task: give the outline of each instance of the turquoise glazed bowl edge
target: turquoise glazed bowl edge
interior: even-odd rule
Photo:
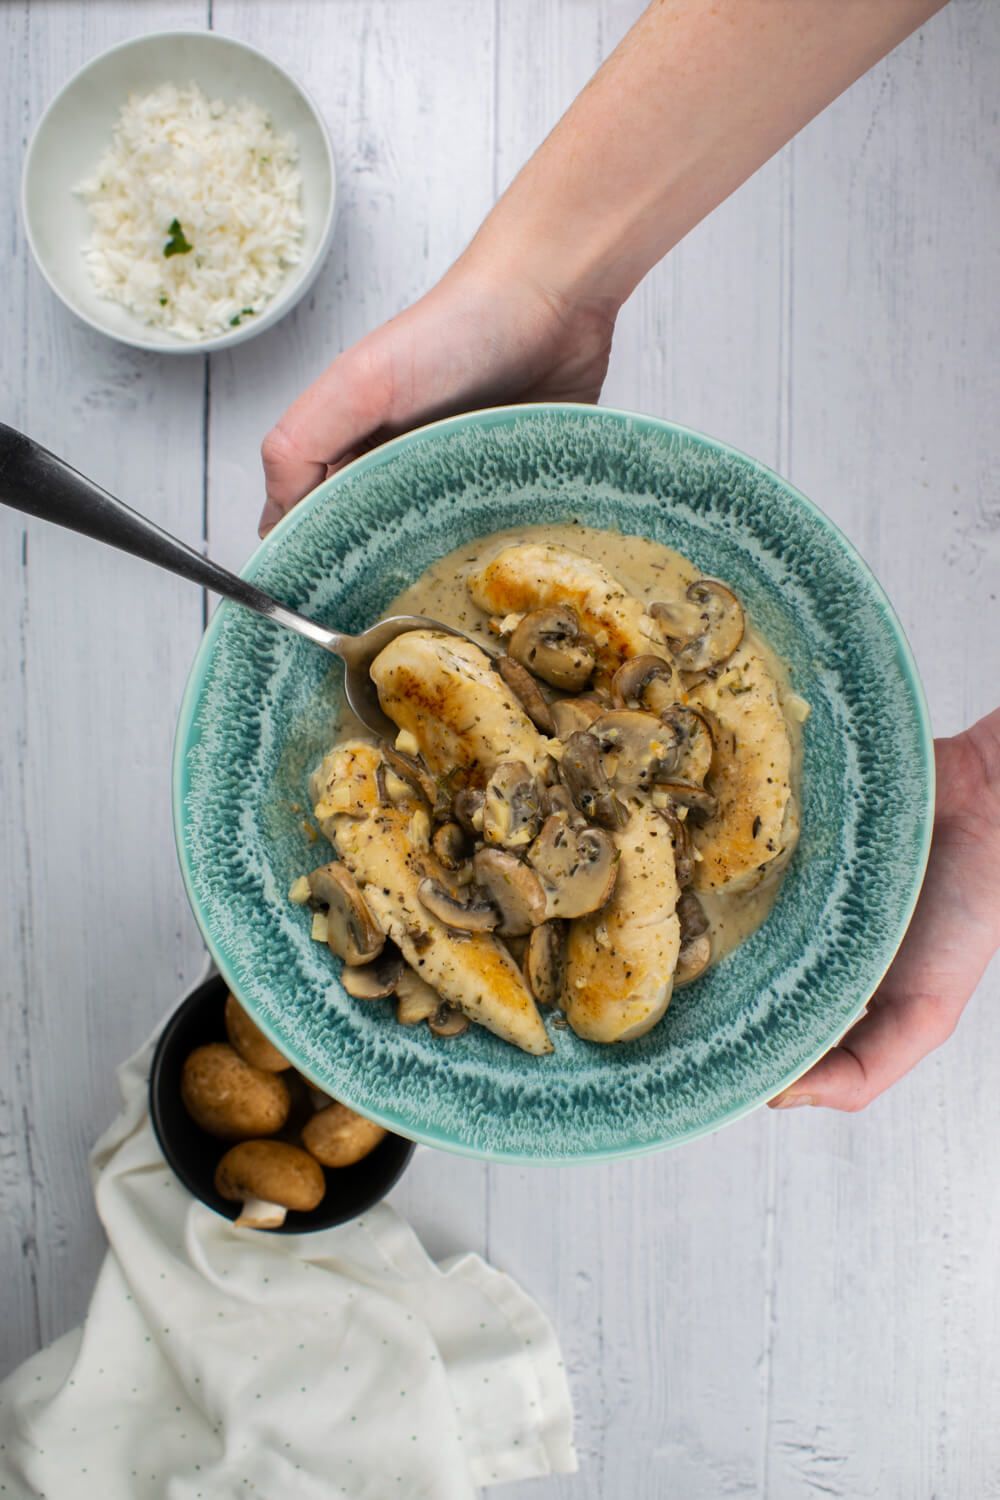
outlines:
[[[791,664],[793,687],[813,704],[805,735],[802,839],[772,914],[759,932],[697,985],[679,993],[656,1031],[625,1048],[599,1049],[558,1030],[552,1059],[529,1059],[477,1028],[455,1043],[397,1026],[387,1005],[352,1002],[339,986],[335,961],[308,937],[308,915],[286,902],[290,879],[333,855],[325,843],[311,844],[303,828],[309,773],[328,745],[340,674],[323,653],[228,603],[220,605],[197,652],[181,707],[174,756],[174,823],[183,878],[199,926],[222,975],[268,1036],[315,1083],[402,1135],[463,1154],[518,1163],[592,1161],[641,1154],[695,1138],[741,1117],[789,1085],[834,1043],[860,1014],[895,954],[916,903],[929,851],[933,806],[933,747],[926,704],[910,648],[886,596],[845,536],[815,505],[767,467],[726,445],[675,424],[622,411],[567,403],[491,409],[443,420],[393,440],[328,479],[277,525],[242,573],[302,612],[343,629],[361,629],[436,557],[478,537],[509,526],[571,520],[662,540],[737,587],[761,629]]]

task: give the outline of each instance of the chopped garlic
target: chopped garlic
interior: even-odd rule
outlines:
[[[411,845],[416,849],[425,850],[430,846],[431,825],[429,816],[424,808],[418,808],[413,814],[409,825],[408,834]]]
[[[808,718],[811,712],[811,705],[799,695],[793,693],[785,697],[783,706],[788,717],[799,724],[804,723]]]
[[[520,624],[524,618],[524,614],[510,613],[499,620],[499,634],[506,636],[512,634]]]
[[[408,783],[387,768],[385,775],[385,790],[389,800],[395,803],[409,801],[413,796],[413,789]]]
[[[395,743],[396,750],[403,754],[414,755],[419,754],[419,743],[411,731],[402,728],[397,735]]]
[[[312,940],[326,944],[328,937],[328,913],[324,912],[315,912],[312,919],[311,934]]]
[[[601,649],[607,646],[609,641],[609,633],[605,630],[601,629],[593,633],[591,637],[597,647]]]
[[[304,905],[308,903],[311,894],[308,876],[302,875],[293,882],[288,893],[288,898],[293,904]]]

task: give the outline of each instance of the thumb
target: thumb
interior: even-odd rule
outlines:
[[[329,470],[361,448],[388,417],[392,388],[389,367],[377,335],[371,335],[338,357],[293,404],[264,439],[261,450],[267,499],[259,524],[260,536],[264,536],[292,507],[326,477]]]

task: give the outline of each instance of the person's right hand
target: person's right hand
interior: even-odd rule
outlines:
[[[467,255],[419,302],[342,353],[286,412],[265,439],[262,448],[267,497],[259,528],[263,537],[292,506],[333,471],[388,438],[439,417],[479,407],[534,400],[596,401],[606,372],[615,316],[609,307],[571,303],[561,295],[471,262]]]

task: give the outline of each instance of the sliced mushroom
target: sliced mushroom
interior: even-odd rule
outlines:
[[[497,911],[489,901],[472,897],[466,900],[460,899],[449,892],[438,882],[428,877],[421,880],[417,892],[420,902],[432,915],[451,929],[466,932],[490,932],[498,926],[500,919]]]
[[[711,943],[708,920],[697,897],[690,892],[684,892],[677,903],[677,914],[679,919],[681,943],[674,979],[675,988],[682,987],[700,976],[708,966],[711,958]]]
[[[545,892],[537,875],[511,852],[497,848],[485,848],[478,851],[473,860],[475,878],[500,913],[499,935],[514,936],[526,933],[545,919],[547,905]]]
[[[666,800],[664,806],[658,809],[669,827],[673,847],[676,877],[679,887],[683,890],[692,883],[694,871],[694,857],[690,833],[687,822],[679,819],[673,804]]]
[[[214,1180],[216,1190],[225,1200],[242,1202],[241,1212],[235,1223],[239,1227],[276,1229],[284,1224],[287,1209],[308,1212],[317,1207],[324,1196],[326,1181],[321,1166],[309,1153],[290,1143],[268,1140],[247,1140],[228,1150],[217,1165]]]
[[[706,817],[712,817],[717,810],[717,799],[703,787],[677,780],[659,782],[657,789],[668,797],[677,805],[691,809]]]
[[[648,791],[675,770],[677,755],[677,740],[675,732],[654,715],[637,710],[619,709],[603,714],[592,724],[588,732],[597,742],[605,758],[604,764],[609,781],[622,792]]]
[[[566,786],[557,782],[554,786],[543,788],[540,799],[540,808],[543,820],[557,812],[563,812],[567,814],[571,822],[580,823],[584,822]]]
[[[392,772],[403,781],[409,784],[421,799],[426,802],[428,811],[433,815],[440,816],[447,812],[447,798],[442,788],[417,756],[407,754],[383,742],[381,749],[385,761]]]
[[[442,1001],[437,991],[412,969],[406,967],[396,987],[397,1004],[396,1009],[396,1018],[399,1023],[405,1025],[414,1025],[429,1018],[440,1008]]]
[[[493,772],[486,786],[483,814],[483,837],[487,843],[511,849],[526,848],[536,836],[541,822],[538,789],[533,774],[522,761],[501,762]]]
[[[602,712],[602,705],[593,699],[583,698],[566,698],[552,702],[551,709],[555,736],[561,740],[567,740],[573,733],[586,729]]]
[[[523,966],[528,944],[530,940],[530,934],[521,934],[516,936],[508,935],[502,939],[504,945],[514,960],[519,966]]]
[[[517,662],[552,686],[571,693],[583,688],[593,674],[596,658],[595,644],[581,631],[579,617],[569,605],[557,605],[527,613],[512,634],[508,644],[508,653]]]
[[[310,873],[309,878],[310,890],[314,899],[327,907],[327,942],[332,952],[349,964],[360,965],[373,961],[382,950],[385,940],[355,880],[346,867],[338,862],[332,862]]]
[[[643,708],[657,714],[678,701],[680,687],[673,664],[652,654],[637,656],[625,661],[614,674],[611,685],[613,701],[616,708]]]
[[[662,722],[675,734],[678,748],[675,768],[679,779],[702,786],[710,770],[714,751],[714,738],[709,721],[701,711],[691,707],[674,704],[660,714]]]
[[[469,841],[465,831],[457,822],[449,821],[442,824],[435,830],[432,840],[432,847],[435,855],[447,871],[457,871],[467,857],[470,851]]]
[[[627,810],[619,801],[610,785],[604,766],[600,745],[593,735],[585,731],[579,731],[572,734],[566,742],[559,766],[560,775],[576,806],[585,818],[606,828],[615,829],[623,827],[628,818]]]
[[[558,920],[549,920],[535,928],[530,936],[524,961],[525,978],[537,1003],[546,1006],[557,1006],[562,998],[565,967],[565,924]]]
[[[707,968],[711,960],[711,940],[707,933],[693,939],[681,947],[674,976],[674,989],[682,988],[701,976]]]
[[[556,730],[551,707],[543,695],[537,681],[525,667],[509,656],[498,656],[494,664],[500,676],[517,698],[534,725],[544,734],[554,737]]]
[[[538,838],[527,853],[529,862],[546,886],[548,916],[570,919],[598,910],[610,899],[617,876],[619,857],[617,847],[609,834],[598,828],[572,826],[565,813],[554,813],[546,821]]]
[[[471,836],[482,833],[485,793],[479,789],[463,789],[456,794],[453,800],[452,810],[454,817],[462,828]]]
[[[345,965],[341,975],[341,984],[349,996],[360,1000],[374,1000],[388,997],[393,993],[404,969],[404,962],[398,950],[393,947],[385,951],[372,963],[362,966]]]
[[[688,587],[683,604],[652,604],[649,613],[663,626],[677,666],[684,672],[704,671],[723,663],[740,645],[745,631],[745,618],[741,604],[728,587],[715,579],[699,579]]]
[[[441,1003],[437,1011],[428,1018],[428,1027],[436,1035],[442,1037],[453,1037],[463,1033],[469,1028],[469,1022],[466,1016],[459,1010],[446,1003]]]

